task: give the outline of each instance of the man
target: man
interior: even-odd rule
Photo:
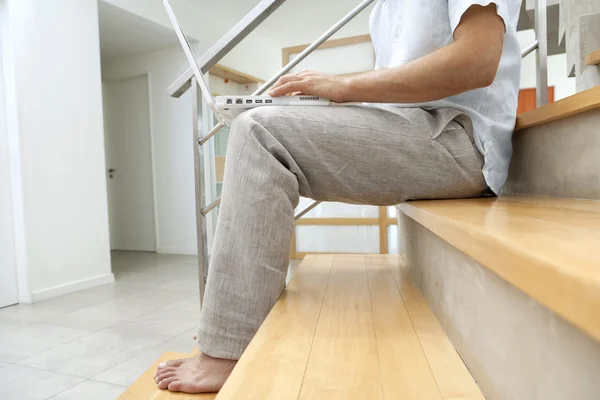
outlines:
[[[170,361],[159,366],[155,377],[160,388],[191,393],[218,391],[284,288],[295,209],[300,195],[318,200],[377,205],[392,205],[411,199],[476,197],[491,190],[497,194],[505,182],[511,151],[511,137],[515,119],[520,73],[520,53],[516,32],[520,0],[432,0],[428,1],[380,0],[373,9],[370,26],[377,61],[376,70],[348,77],[326,75],[318,72],[305,72],[282,76],[269,93],[276,96],[298,93],[321,96],[336,102],[363,102],[369,105],[340,107],[263,107],[243,113],[234,121],[230,134],[220,215],[216,232],[197,341],[203,355],[193,358]]]

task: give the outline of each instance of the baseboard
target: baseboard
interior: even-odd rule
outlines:
[[[115,280],[113,273],[102,275],[82,280],[67,283],[33,292],[31,297],[33,303],[57,297],[78,291],[109,283],[113,283]]]

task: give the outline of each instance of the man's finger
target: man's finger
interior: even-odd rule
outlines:
[[[289,74],[281,77],[277,80],[273,86],[273,88],[276,88],[281,86],[286,83],[303,79],[302,77],[294,74]]]
[[[293,81],[284,84],[276,88],[272,89],[269,93],[270,95],[275,97],[285,95],[289,93],[300,92],[304,92],[305,86],[303,81]]]

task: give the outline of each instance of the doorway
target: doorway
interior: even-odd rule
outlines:
[[[152,167],[151,122],[148,75],[142,75],[103,84],[103,100],[104,110],[107,188],[111,250],[150,251],[155,252],[157,248],[153,176]]]

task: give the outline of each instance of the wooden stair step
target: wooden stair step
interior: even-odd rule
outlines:
[[[409,279],[400,258],[396,256],[374,255],[320,255],[306,257],[292,281],[273,308],[240,360],[226,384],[218,395],[216,400],[237,399],[285,400],[290,399],[411,399],[420,400],[437,399],[485,399],[421,295]]]
[[[586,65],[600,65],[600,49],[599,49],[587,54],[586,59]]]
[[[535,126],[562,119],[588,111],[600,108],[600,85],[592,88],[585,90],[557,101],[521,114],[517,116],[515,130],[518,131]]]
[[[600,341],[600,209],[600,201],[522,196],[507,196],[498,198],[407,202],[398,207],[402,212],[450,244],[469,256],[594,338]]]
[[[159,363],[170,360],[184,358],[196,353],[194,352],[190,354],[182,353],[169,352],[161,355],[159,359],[140,376],[117,400],[212,400],[216,398],[216,393],[197,395],[193,395],[182,393],[174,393],[167,390],[162,390],[157,388],[157,384],[154,380],[154,374]]]
[[[182,353],[165,353],[133,384],[122,394],[119,400],[162,400],[243,399],[280,400],[295,399],[333,399],[480,400],[484,397],[421,294],[411,281],[402,258],[398,256],[374,255],[320,255],[306,257],[290,283],[265,320],[219,394],[193,395],[174,393],[157,389],[153,376],[159,362],[189,356]]]

